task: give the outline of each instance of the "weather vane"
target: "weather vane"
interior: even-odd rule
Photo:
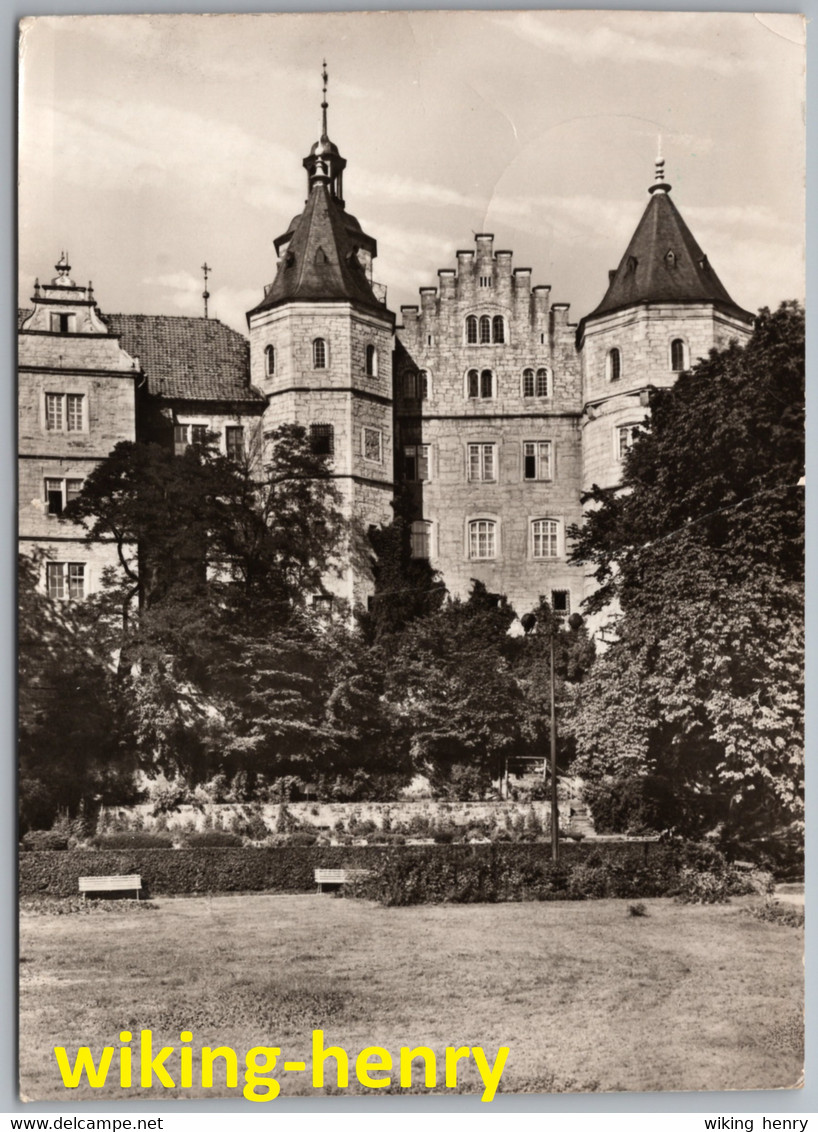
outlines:
[[[204,290],[202,294],[204,302],[204,318],[208,319],[208,301],[210,297],[210,294],[207,287],[208,276],[212,269],[207,265],[206,260],[200,269],[203,271],[204,279]]]

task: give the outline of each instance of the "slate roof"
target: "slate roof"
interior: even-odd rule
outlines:
[[[250,384],[249,343],[243,336],[215,319],[181,316],[105,314],[103,319],[128,353],[137,357],[146,376],[150,394],[172,399],[224,402],[266,402],[264,396]]]
[[[383,315],[387,309],[377,299],[356,254],[357,248],[365,248],[375,254],[376,242],[363,232],[356,218],[348,214],[325,183],[317,182],[312,188],[303,212],[291,222],[288,232],[276,241],[276,246],[286,244],[276,277],[262,301],[250,314],[265,310],[289,301],[351,301],[376,310]]]
[[[666,191],[654,192],[619,265],[600,304],[581,321],[579,335],[588,319],[638,304],[667,302],[678,303],[712,303],[727,312],[750,321],[754,317],[733,302]]]

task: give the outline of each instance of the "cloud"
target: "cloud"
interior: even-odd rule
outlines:
[[[500,15],[493,17],[494,24],[539,47],[563,54],[580,64],[606,60],[621,66],[628,63],[649,64],[710,70],[725,75],[731,75],[740,70],[756,69],[757,62],[742,54],[728,52],[720,40],[713,49],[682,42],[679,20],[668,26],[662,13],[641,13],[636,21],[623,22],[619,14],[606,18],[597,13],[585,20],[566,18],[568,14],[523,12],[508,17]],[[644,34],[649,28],[654,34]],[[692,25],[686,21],[685,30]]]

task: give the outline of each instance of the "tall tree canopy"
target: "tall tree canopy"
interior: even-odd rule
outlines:
[[[600,658],[581,690],[570,723],[578,748],[577,769],[589,779],[661,779],[666,806],[658,821],[690,832],[721,827],[726,835],[763,836],[802,816],[803,787],[804,315],[796,303],[785,303],[775,313],[762,309],[749,343],[713,353],[669,389],[654,393],[649,420],[627,456],[620,489],[591,491],[588,516],[575,535],[573,562],[591,564],[600,587],[589,604],[592,610],[617,610],[616,640]]]

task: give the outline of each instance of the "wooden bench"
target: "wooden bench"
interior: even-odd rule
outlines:
[[[142,885],[140,875],[110,875],[108,876],[91,876],[79,877],[78,881],[80,894],[85,901],[87,893],[100,892],[126,892],[135,891],[138,900]]]
[[[363,869],[341,868],[315,868],[314,874],[319,893],[325,891],[324,886],[329,884],[335,888],[344,887],[347,883],[368,875],[369,870]]]

